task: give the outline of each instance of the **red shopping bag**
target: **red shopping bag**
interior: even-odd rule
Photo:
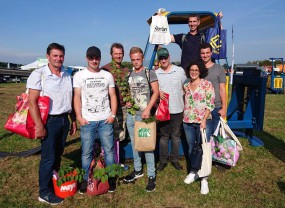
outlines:
[[[164,93],[166,97],[167,98],[163,100],[161,99],[158,107],[155,114],[157,120],[161,121],[165,121],[170,120],[169,103],[169,95],[168,93]]]
[[[4,126],[5,129],[30,139],[35,139],[35,124],[29,113],[28,93],[23,93],[19,96],[17,96],[17,102],[15,108],[15,112],[11,114],[10,115]],[[50,98],[47,96],[40,96],[38,100],[38,104],[40,111],[43,124],[46,124],[50,106]]]
[[[56,182],[57,182],[55,178],[52,178],[53,182],[53,184],[55,195],[61,198],[65,198],[73,196],[77,191],[77,181],[73,180],[74,181],[69,181],[64,183],[60,186],[57,186]]]
[[[103,182],[100,180],[95,179],[93,176],[93,170],[105,168],[105,164],[101,158],[97,160],[97,163],[95,163],[95,160],[92,161],[90,166],[90,170],[91,170],[89,175],[88,182],[87,190],[87,194],[92,196],[97,195],[103,194],[107,192],[108,192],[110,186],[108,180],[104,182]]]

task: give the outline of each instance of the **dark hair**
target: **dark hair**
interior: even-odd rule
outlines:
[[[208,74],[208,69],[206,69],[204,63],[200,61],[194,61],[190,63],[187,67],[185,71],[186,76],[189,78],[190,78],[190,75],[189,74],[191,66],[196,65],[198,66],[200,74],[199,73],[199,78],[205,78]]]
[[[193,17],[197,17],[198,22],[200,20],[200,16],[197,14],[190,14],[188,17],[188,22],[190,17],[192,18]]]
[[[53,49],[56,49],[62,51],[65,55],[65,50],[64,46],[57,43],[51,43],[47,48],[46,52],[49,56],[50,55],[50,51]]]
[[[212,46],[208,43],[202,43],[200,46],[200,50],[203,49],[210,48],[211,53],[212,51]]]
[[[124,48],[122,44],[118,43],[114,43],[111,45],[110,52],[110,53],[112,56],[113,48],[117,48],[122,50],[123,56],[124,54]]]

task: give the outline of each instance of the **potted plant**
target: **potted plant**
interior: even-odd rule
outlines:
[[[124,168],[122,167],[118,164],[113,164],[104,168],[94,168],[93,173],[93,175],[94,179],[99,180],[103,183],[107,181],[109,178],[110,177],[119,177],[123,175]]]
[[[115,178],[122,175],[123,173],[124,168],[117,164],[113,164],[109,166],[105,167],[104,162],[101,157],[98,160],[94,161],[94,165],[90,167],[92,167],[92,168],[90,176],[88,180],[87,194],[93,196],[103,194],[109,191],[109,185],[108,180],[110,177]]]
[[[67,166],[62,166],[58,172],[54,171],[53,180],[54,187],[55,193],[58,196],[62,198],[65,198],[69,196],[73,196],[76,193],[77,189],[77,183],[80,182],[78,183],[82,182],[84,173],[86,172],[83,169],[75,168]]]

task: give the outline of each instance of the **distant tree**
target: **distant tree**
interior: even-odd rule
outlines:
[[[7,62],[0,62],[0,67],[6,68],[7,66]]]
[[[257,61],[248,61],[247,64],[256,64],[260,66],[271,66],[272,64],[271,60],[261,60]],[[277,64],[281,64],[281,61],[280,60],[276,60],[275,62],[275,66]]]

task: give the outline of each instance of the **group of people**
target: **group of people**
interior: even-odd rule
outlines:
[[[79,193],[84,194],[87,189],[87,181],[93,156],[92,152],[95,140],[99,137],[104,153],[106,166],[114,164],[114,139],[123,140],[127,130],[131,141],[134,161],[134,170],[124,178],[125,183],[129,183],[143,176],[142,154],[144,154],[147,166],[148,183],[145,190],[149,192],[156,190],[156,171],[162,171],[166,168],[169,156],[168,151],[168,140],[172,142],[170,157],[171,163],[175,169],[182,170],[183,166],[178,162],[181,131],[182,122],[189,147],[188,155],[190,155],[194,142],[199,140],[200,128],[207,129],[208,140],[220,116],[225,117],[226,110],[225,99],[225,76],[223,68],[211,61],[212,50],[210,45],[202,41],[198,32],[199,16],[193,15],[189,17],[190,32],[186,35],[172,35],[172,42],[179,44],[182,49],[181,67],[171,64],[169,51],[165,48],[159,49],[157,53],[158,62],[160,67],[156,70],[150,70],[143,65],[144,58],[143,51],[138,47],[131,47],[129,56],[133,67],[131,71],[122,65],[124,54],[124,46],[119,43],[113,43],[110,49],[111,62],[100,68],[101,56],[101,50],[95,46],[88,47],[86,54],[87,68],[76,73],[73,78],[62,69],[65,53],[65,47],[56,43],[52,43],[48,46],[46,54],[48,65],[33,71],[27,81],[27,87],[29,91],[29,101],[31,116],[36,125],[36,137],[41,139],[41,158],[39,170],[39,201],[51,204],[59,204],[64,200],[54,195],[51,181],[53,170],[59,170],[68,130],[72,136],[77,130],[76,119],[80,125],[80,133],[82,149],[81,162],[85,172]],[[165,99],[165,93],[169,93],[169,100],[170,120],[158,123],[161,133],[160,142],[159,164],[156,170],[154,151],[139,152],[134,149],[134,127],[135,121],[139,121],[150,117],[153,108],[159,99]],[[37,101],[41,93],[50,97],[51,103],[50,110],[46,126],[42,123]],[[128,89],[134,102],[125,102],[117,81],[125,78],[127,74]],[[184,182],[189,184],[197,179],[197,170],[191,169]],[[206,195],[209,191],[207,178],[203,178],[201,182],[201,193]],[[116,178],[110,177],[109,181],[110,187],[109,192],[114,192],[116,188]],[[132,108],[134,104],[139,108],[134,115],[126,112],[128,108]],[[187,53],[192,54],[190,60]]]

